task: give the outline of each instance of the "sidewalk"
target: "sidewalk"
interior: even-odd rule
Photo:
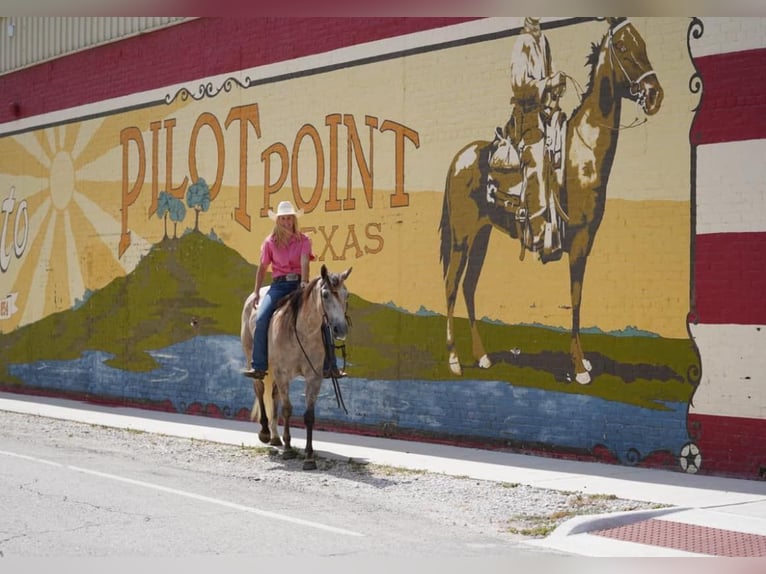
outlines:
[[[352,459],[378,464],[502,482],[519,483],[542,488],[611,495],[622,498],[660,503],[672,506],[660,510],[577,517],[564,523],[545,539],[530,541],[529,544],[584,556],[619,557],[724,556],[747,557],[766,557],[766,482],[692,475],[675,472],[596,463],[571,461],[517,454],[346,434],[315,431],[314,449],[327,458]],[[254,423],[134,409],[105,407],[74,401],[0,393],[0,410],[73,420],[87,423],[245,446],[261,446]],[[293,445],[302,449],[306,443],[303,429],[293,428]]]

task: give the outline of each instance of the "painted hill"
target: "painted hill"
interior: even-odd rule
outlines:
[[[100,290],[93,293],[77,308],[57,313],[0,337],[3,343],[0,358],[3,378],[7,377],[4,366],[10,362],[33,362],[41,360],[64,360],[78,358],[84,350],[103,350],[115,356],[109,362],[111,366],[133,371],[150,370],[156,366],[155,361],[146,351],[160,348],[191,338],[198,334],[238,334],[241,308],[239,302],[251,291],[256,267],[247,262],[235,251],[199,233],[191,232],[179,239],[165,239],[153,247],[129,275],[117,278]],[[197,327],[191,327],[192,319],[196,319]]]

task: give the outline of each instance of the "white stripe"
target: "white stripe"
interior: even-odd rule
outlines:
[[[121,482],[192,499],[262,516],[271,519],[279,520],[343,535],[360,537],[365,535],[360,533],[319,523],[297,518],[231,502],[147,482],[132,479],[116,475],[74,466],[62,464],[38,458],[0,450],[0,455],[18,458],[34,462],[61,467],[73,471],[98,477]]]
[[[691,330],[702,358],[702,379],[692,398],[689,410],[689,414],[704,414],[761,419],[766,419],[766,326],[753,325],[700,325],[691,325]]]
[[[696,229],[697,234],[736,232],[751,232],[766,231],[766,172],[763,168],[763,159],[766,155],[766,139],[700,145],[697,149],[697,175],[696,204],[697,208]]]
[[[691,52],[693,57],[701,57],[721,53],[741,51],[766,47],[766,19],[750,17],[704,17],[702,20],[704,28],[702,35],[699,39],[691,38],[690,43]]]

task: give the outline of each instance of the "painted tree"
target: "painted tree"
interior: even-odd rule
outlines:
[[[171,200],[173,199],[171,195],[164,190],[161,190],[158,197],[157,217],[163,218],[164,222],[164,234],[163,239],[168,239],[167,228],[167,220],[170,209]]]
[[[199,178],[196,183],[193,184],[188,188],[186,197],[187,205],[195,210],[195,222],[194,231],[199,231],[198,223],[200,211],[208,211],[211,202],[210,197],[210,190],[206,182],[203,178]]]
[[[174,234],[173,239],[177,238],[177,223],[181,221],[185,218],[186,212],[186,208],[184,204],[180,199],[173,197],[170,198],[169,207],[170,218],[174,223]]]

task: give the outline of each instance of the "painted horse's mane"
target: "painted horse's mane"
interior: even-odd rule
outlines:
[[[574,117],[579,110],[580,110],[587,95],[591,93],[595,80],[597,65],[603,42],[603,37],[600,43],[591,42],[591,52],[586,57],[585,67],[589,67],[588,79],[582,93],[578,94],[580,101],[572,111],[569,117]]]
[[[589,67],[588,79],[583,92],[580,96],[581,101],[572,112],[570,117],[573,117],[582,105],[582,100],[584,100],[586,94],[590,94],[593,88],[595,80],[597,65],[604,40],[609,32],[608,30],[598,43],[592,42],[591,45],[591,51],[586,57],[585,66]],[[627,19],[624,17],[618,19],[610,26],[610,30],[616,25]]]

